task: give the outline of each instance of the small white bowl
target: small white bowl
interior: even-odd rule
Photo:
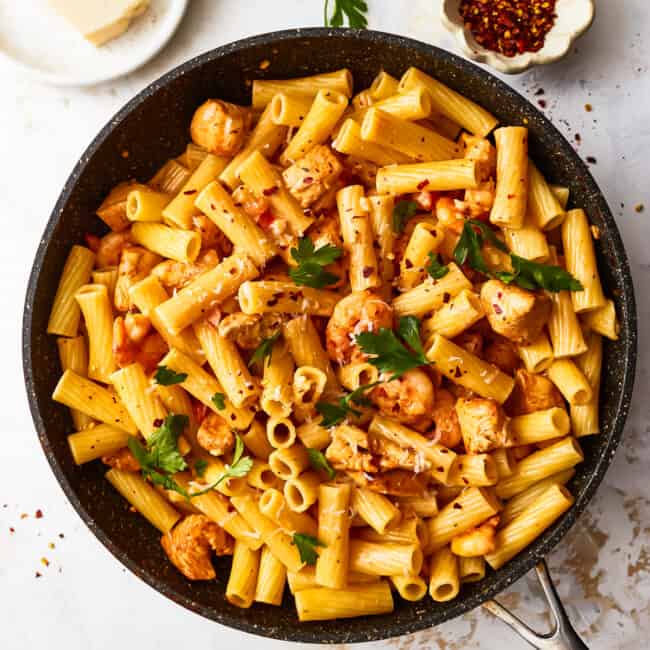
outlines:
[[[441,12],[443,24],[457,39],[464,54],[471,59],[486,64],[503,73],[510,74],[519,73],[535,65],[552,63],[562,58],[569,52],[573,42],[589,28],[593,21],[595,10],[594,0],[558,0],[556,7],[556,18],[553,26],[546,36],[543,48],[537,52],[527,52],[512,57],[508,57],[483,47],[476,42],[471,31],[467,29],[459,12],[460,0],[443,0]]]

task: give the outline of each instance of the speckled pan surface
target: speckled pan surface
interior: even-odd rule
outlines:
[[[627,414],[633,386],[637,339],[635,303],[629,265],[616,225],[604,199],[588,171],[566,140],[534,107],[507,86],[474,65],[437,48],[397,36],[368,31],[307,29],[261,35],[208,52],[182,65],[146,88],[112,119],[84,153],[64,187],[44,233],[32,270],[25,304],[23,346],[25,380],[36,431],[53,470],[70,501],[96,536],[124,565],[168,598],[212,620],[256,634],[281,639],[318,643],[363,642],[411,633],[441,623],[481,604],[518,579],[557,544],[589,501],[614,455]],[[72,426],[66,410],[49,399],[60,372],[55,340],[44,333],[57,282],[70,246],[82,240],[83,232],[101,230],[93,211],[113,184],[128,178],[146,179],[168,158],[178,154],[188,141],[188,125],[194,109],[207,97],[220,97],[243,103],[250,99],[246,81],[256,77],[292,77],[350,67],[358,88],[366,86],[381,67],[398,76],[411,65],[417,66],[486,107],[507,124],[528,124],[532,156],[552,181],[570,186],[573,203],[584,208],[603,234],[597,244],[601,275],[608,294],[615,298],[622,325],[620,341],[606,344],[601,406],[604,435],[581,441],[586,457],[571,486],[577,505],[521,555],[479,584],[464,587],[461,599],[440,605],[427,599],[414,605],[397,600],[394,613],[385,616],[299,625],[289,598],[283,609],[257,605],[248,611],[234,608],[223,599],[225,580],[208,584],[188,583],[164,557],[157,531],[129,511],[124,501],[103,478],[103,470],[98,462],[78,469],[71,460],[65,439]],[[262,72],[258,64],[267,58],[272,65]]]

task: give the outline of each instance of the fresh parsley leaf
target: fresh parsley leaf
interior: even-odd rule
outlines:
[[[469,223],[480,231],[480,236],[499,250],[509,254],[509,250],[505,243],[496,236],[496,232],[486,224],[479,220],[469,220]]]
[[[367,28],[367,21],[366,14],[368,10],[367,3],[363,0],[334,0],[334,7],[331,16],[329,10],[329,0],[326,0],[324,8],[324,26],[339,27],[343,26],[344,16],[346,17],[350,27],[355,28]]]
[[[194,497],[203,495],[211,491],[215,488],[222,482],[228,478],[240,478],[246,475],[251,469],[253,465],[253,460],[248,456],[243,456],[245,448],[240,436],[235,435],[235,448],[231,465],[226,465],[226,470],[214,483],[198,492],[191,492],[188,497]]]
[[[424,355],[418,332],[417,337],[417,343],[413,329],[413,322],[405,319],[413,318],[417,322],[414,317],[407,317],[400,320],[400,335],[408,336],[409,340],[404,339],[411,346],[415,345],[413,351],[409,350],[398,338],[394,331],[383,327],[377,332],[365,332],[356,336],[356,342],[365,354],[370,355],[369,362],[382,372],[392,372],[391,380],[398,378],[407,371],[429,363]]]
[[[448,265],[441,264],[440,260],[439,255],[430,252],[428,255],[429,261],[428,265],[426,266],[426,270],[430,276],[434,279],[440,279],[448,274],[449,270]]]
[[[511,254],[512,263],[514,274],[512,281],[523,288],[530,289],[541,288],[551,292],[558,292],[563,290],[576,291],[581,291],[585,288],[576,278],[567,271],[557,266],[547,265],[534,262],[518,256],[514,254]]]
[[[208,466],[207,460],[199,458],[195,461],[194,465],[194,469],[198,477],[202,478],[204,476]]]
[[[162,425],[155,431],[146,442],[146,448],[135,436],[128,439],[128,447],[141,466],[143,477],[155,484],[187,496],[187,492],[177,484],[170,475],[184,470],[188,467],[186,462],[178,450],[178,438],[190,421],[186,415],[169,414],[165,419]]]
[[[187,373],[178,373],[164,366],[158,366],[154,376],[155,382],[160,385],[167,386],[182,383],[187,379]]]
[[[311,566],[315,564],[319,555],[316,549],[318,546],[322,547],[326,547],[326,545],[315,537],[309,535],[298,533],[294,533],[292,542],[298,549],[301,561]]]
[[[316,249],[312,240],[308,237],[303,237],[298,242],[298,248],[291,248],[291,255],[298,264],[297,268],[289,269],[289,275],[295,284],[317,288],[323,288],[338,281],[339,277],[327,271],[323,267],[331,264],[343,254],[342,249],[328,244]]]
[[[211,400],[218,410],[223,410],[226,408],[225,401],[225,394],[220,392],[216,392],[211,398]]]
[[[393,230],[397,233],[401,234],[404,230],[407,221],[417,213],[418,205],[415,201],[403,200],[396,203],[393,209]]]
[[[351,415],[357,417],[363,414],[351,405],[369,406],[373,405],[366,396],[366,393],[373,388],[383,382],[378,381],[370,384],[361,386],[344,397],[339,398],[338,404],[334,404],[326,402],[318,402],[316,405],[316,411],[324,417],[320,424],[325,428],[329,428],[338,425],[345,419]]]
[[[248,364],[249,368],[258,362],[263,362],[267,357],[268,359],[267,363],[270,364],[272,356],[273,347],[282,332],[278,329],[271,337],[264,339],[260,345],[255,350],[252,355]]]
[[[336,475],[336,471],[332,468],[324,454],[317,449],[310,448],[307,450],[310,463],[313,469],[325,471],[330,480],[334,479]]]
[[[460,267],[467,262],[472,268],[485,274],[489,274],[489,270],[484,260],[481,249],[482,245],[482,238],[475,230],[469,221],[465,221],[461,235],[454,251],[454,259]]]
[[[420,321],[414,316],[406,316],[399,319],[398,328],[398,332],[400,336],[411,348],[411,349],[424,358],[424,351],[420,337]]]

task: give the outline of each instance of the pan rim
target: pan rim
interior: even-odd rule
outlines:
[[[235,41],[201,54],[183,63],[151,83],[125,104],[104,126],[83,153],[64,185],[42,235],[30,274],[24,305],[22,346],[24,375],[30,411],[41,444],[51,468],[70,503],[100,542],[129,570],[159,592],[187,609],[229,627],[253,634],[279,640],[314,643],[314,628],[306,623],[290,630],[257,626],[252,618],[243,619],[201,604],[169,587],[129,558],[96,523],[81,503],[54,454],[37,403],[31,350],[32,330],[32,310],[42,266],[55,230],[72,193],[88,162],[99,150],[105,141],[140,104],[177,78],[225,55],[261,45],[270,46],[279,42],[308,38],[352,38],[419,51],[426,55],[445,59],[453,67],[476,79],[489,79],[497,91],[517,103],[531,106],[539,115],[546,132],[555,140],[570,148],[570,144],[551,122],[520,94],[490,73],[446,50],[406,37],[370,30],[315,28],[299,28],[263,34]],[[622,306],[623,338],[625,343],[624,376],[612,410],[615,414],[611,434],[606,446],[599,455],[593,471],[577,496],[574,506],[524,552],[494,574],[491,584],[479,594],[446,605],[446,613],[437,623],[455,618],[492,598],[520,578],[557,545],[590,502],[616,452],[629,410],[634,385],[637,347],[637,317],[634,291],[628,258],[618,228],[604,197],[584,163],[573,153],[575,158],[583,169],[589,190],[599,197],[613,248],[616,252],[625,295],[618,304]],[[336,621],[329,622],[326,632],[319,628],[319,643],[349,643],[375,641],[417,632],[437,624],[427,619],[431,614],[414,611],[414,616],[407,621],[381,627],[373,622],[374,618],[355,619],[355,630],[349,633],[337,630]]]

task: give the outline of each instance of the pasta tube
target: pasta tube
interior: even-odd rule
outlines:
[[[349,537],[350,519],[349,510],[351,494],[351,485],[347,483],[331,484],[320,484],[319,491],[318,539],[325,545],[320,551],[316,564],[316,580],[319,585],[331,588],[342,588],[347,585],[349,556]]]
[[[443,191],[467,189],[477,189],[480,183],[476,161],[464,159],[451,160],[386,166],[379,169],[377,173],[376,188],[378,193],[398,195],[423,191]]]
[[[100,458],[105,455],[113,453],[126,446],[129,438],[129,434],[122,430],[106,424],[100,424],[82,431],[79,431],[68,436],[67,440],[75,463],[78,465]]]
[[[88,355],[85,337],[80,336],[73,338],[67,338],[63,337],[57,339],[57,344],[62,371],[70,369],[79,375],[85,377],[88,370]],[[80,431],[89,427],[93,422],[92,418],[82,412],[75,409],[70,410],[75,430]]]
[[[242,311],[248,314],[271,313],[299,313],[323,316],[330,316],[340,297],[336,292],[297,285],[291,282],[263,280],[261,281],[245,281],[239,286],[238,298]]]
[[[260,565],[260,550],[253,551],[241,541],[236,541],[233,556],[231,569],[225,593],[226,599],[232,604],[241,608],[248,608],[252,605],[255,595]]]
[[[453,554],[448,546],[446,546],[437,550],[431,557],[429,585],[429,592],[433,600],[437,602],[446,602],[454,599],[458,595],[460,588],[460,582],[458,558]]]
[[[201,237],[198,232],[169,227],[158,223],[138,222],[133,225],[131,231],[134,240],[149,250],[167,258],[182,262],[194,262],[198,256],[201,248]]]
[[[283,564],[272,555],[267,546],[263,546],[261,553],[257,581],[254,598],[255,602],[261,602],[277,606],[281,606],[286,580],[287,571]]]

